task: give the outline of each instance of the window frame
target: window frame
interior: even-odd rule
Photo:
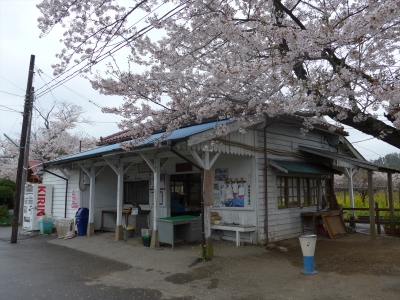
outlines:
[[[147,193],[142,194],[145,195],[147,195],[147,203],[139,203],[136,199],[137,203],[135,204],[143,206],[149,206],[150,204],[150,180],[148,179],[144,179],[142,180],[136,180],[128,181],[124,181],[123,194],[123,203],[127,205],[134,203],[136,202],[134,200],[130,202],[127,201],[129,196],[128,193],[128,186],[126,185],[132,184],[136,184],[140,182],[144,182],[146,181],[148,182],[147,185],[148,188],[144,190],[147,190]]]
[[[320,193],[322,192],[322,197],[327,196],[330,201],[331,193],[328,182],[331,180],[331,176],[323,175],[307,175],[279,174],[276,177],[276,196],[278,209],[293,208],[297,208],[319,206]],[[324,186],[326,190],[330,191],[329,195],[325,195],[321,189],[323,188],[322,181],[323,179],[326,183]],[[295,188],[297,196],[296,194],[297,201],[290,201],[290,200],[294,193]],[[290,179],[296,179],[296,186],[292,185],[294,181],[290,181]],[[294,205],[290,204],[296,202],[298,203]],[[292,189],[292,193],[290,193],[290,189]],[[307,186],[304,188],[304,184]]]

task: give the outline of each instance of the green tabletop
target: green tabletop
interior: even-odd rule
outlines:
[[[181,216],[176,216],[172,217],[160,218],[157,220],[168,221],[172,222],[175,221],[180,221],[193,219],[200,218],[199,216],[187,215],[183,215]]]

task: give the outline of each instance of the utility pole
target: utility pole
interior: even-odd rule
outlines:
[[[31,97],[33,78],[34,70],[35,56],[31,54],[29,69],[24,108],[23,121],[21,130],[20,151],[19,155],[17,171],[16,190],[14,201],[14,205],[13,218],[12,226],[11,243],[17,243],[18,229],[19,215],[21,192],[22,178],[24,159],[25,150],[29,119],[30,112],[31,108]]]
[[[26,144],[25,145],[23,169],[21,184],[20,208],[19,211],[19,223],[22,224],[23,222],[23,211],[24,207],[25,191],[25,183],[27,182],[27,178],[29,166],[29,161],[30,141],[31,129],[32,115],[34,96],[34,87],[32,87],[30,97],[30,103],[29,116],[27,132]]]

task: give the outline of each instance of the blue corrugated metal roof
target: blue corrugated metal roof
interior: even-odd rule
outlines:
[[[48,165],[65,162],[67,161],[87,158],[95,156],[99,156],[106,153],[110,153],[114,151],[118,151],[123,150],[118,143],[110,145],[102,146],[78,153],[66,156],[48,162],[44,165]],[[230,120],[221,121],[206,123],[180,128],[172,132],[170,136],[164,140],[170,139],[171,140],[177,140],[187,138],[191,136],[214,128],[215,125],[220,124],[228,124],[234,122]],[[144,141],[139,144],[138,147],[147,145],[152,144],[158,139],[162,137],[165,132],[154,134]]]

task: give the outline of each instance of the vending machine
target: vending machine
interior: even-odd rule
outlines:
[[[49,215],[52,213],[53,187],[52,185],[44,184],[26,184],[25,187],[24,205],[23,214],[23,228],[29,230],[38,230],[40,229],[38,221],[42,215]]]

